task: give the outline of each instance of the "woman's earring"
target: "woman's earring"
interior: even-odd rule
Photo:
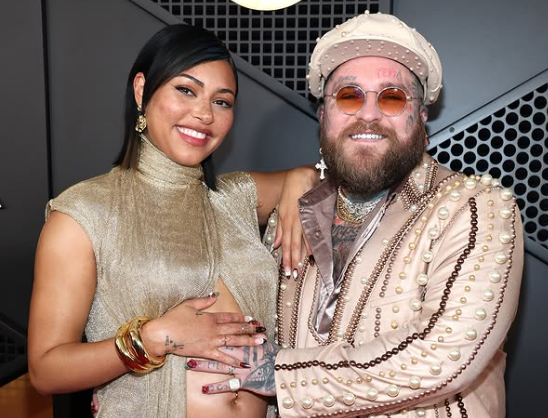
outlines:
[[[141,133],[146,129],[147,125],[146,115],[142,112],[142,108],[140,104],[137,109],[139,113],[135,127],[135,130],[140,133]]]
[[[316,162],[315,168],[318,170],[320,170],[320,180],[324,180],[325,178],[325,173],[324,173],[328,168],[322,156],[319,162],[317,164]],[[319,151],[320,155],[322,155],[322,151],[320,147]]]

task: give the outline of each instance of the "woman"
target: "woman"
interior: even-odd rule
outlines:
[[[267,414],[266,400],[248,392],[230,393],[213,403],[200,389],[211,378],[185,373],[185,357],[213,358],[235,367],[248,366],[218,350],[222,346],[258,345],[273,337],[277,267],[258,237],[257,219],[264,221],[279,199],[286,173],[258,174],[233,173],[215,178],[211,164],[211,154],[221,144],[233,123],[233,108],[238,89],[236,69],[225,46],[209,31],[185,25],[173,25],[160,30],[141,50],[129,75],[126,93],[125,142],[115,167],[108,173],[75,185],[47,204],[47,219],[38,242],[29,326],[29,370],[33,384],[41,393],[62,393],[97,387],[100,417],[256,417]],[[315,177],[309,170],[299,176],[306,179],[303,191],[311,186]],[[89,343],[80,342],[84,331]]]

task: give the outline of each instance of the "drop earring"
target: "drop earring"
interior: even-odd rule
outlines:
[[[315,168],[318,170],[320,170],[320,180],[324,180],[325,178],[325,170],[329,169],[328,168],[323,158],[322,154],[322,150],[320,147],[319,152],[321,157],[319,162],[317,164],[316,162]]]
[[[141,105],[138,105],[137,109],[139,113],[135,127],[135,130],[140,133],[141,133],[146,129],[147,125],[146,115],[142,112],[142,108]]]

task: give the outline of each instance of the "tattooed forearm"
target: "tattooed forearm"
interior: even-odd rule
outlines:
[[[262,358],[258,360],[259,365],[248,375],[242,383],[243,387],[257,393],[261,393],[272,396],[275,396],[275,375],[274,373],[275,359],[279,349],[278,347],[270,343],[265,343],[263,346],[264,349]]]

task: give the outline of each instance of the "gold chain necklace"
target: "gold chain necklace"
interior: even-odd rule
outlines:
[[[354,224],[361,224],[367,215],[372,211],[382,198],[382,195],[373,201],[357,203],[353,202],[343,194],[340,185],[337,189],[337,198],[336,202],[337,210],[337,214],[340,219],[346,222]]]

